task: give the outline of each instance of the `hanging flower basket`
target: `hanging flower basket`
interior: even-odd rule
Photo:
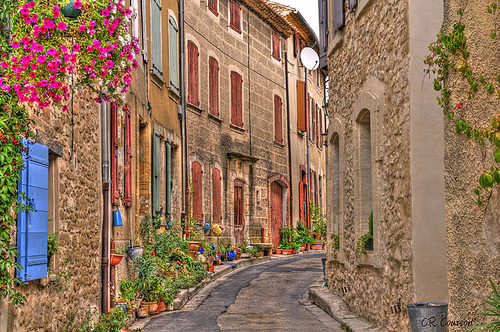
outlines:
[[[118,265],[124,256],[125,255],[121,255],[113,253],[110,256],[110,264],[113,265]]]

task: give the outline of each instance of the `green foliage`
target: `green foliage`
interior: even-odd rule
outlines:
[[[134,321],[134,320],[127,315],[121,307],[114,308],[107,314],[102,314],[94,325],[94,318],[98,314],[96,306],[93,311],[85,316],[85,317],[79,324],[75,321],[76,315],[72,314],[66,327],[63,332],[71,332],[75,331],[80,332],[112,332],[127,331]]]
[[[334,250],[338,250],[340,247],[339,235],[332,233],[331,235],[332,243],[332,247]]]
[[[326,236],[327,227],[326,222],[326,218],[321,212],[320,206],[315,205],[310,199],[309,204],[309,209],[310,219],[313,225],[313,231],[318,234],[321,238],[325,238]]]
[[[57,253],[58,250],[60,246],[58,240],[57,241],[58,235],[58,233],[53,233],[49,231],[48,230],[47,247],[47,254],[48,256],[52,256]]]
[[[369,220],[368,224],[369,228],[368,232],[361,236],[358,240],[356,246],[355,253],[356,251],[356,256],[360,258],[361,254],[366,254],[366,248],[365,250],[366,245],[369,240],[373,240],[373,211],[372,211],[368,219]]]
[[[483,308],[479,314],[488,317],[492,317],[493,319],[492,321],[479,325],[473,327],[468,329],[468,331],[492,331],[496,332],[500,331],[500,296],[497,288],[493,282],[490,277],[489,281],[493,290],[493,295],[486,297],[486,300],[483,300],[484,304],[491,306],[491,308]]]
[[[454,121],[457,135],[463,135],[474,140],[480,145],[485,145],[485,141],[490,141],[496,150],[494,154],[494,163],[488,171],[483,171],[479,178],[479,185],[473,190],[478,197],[477,202],[481,206],[491,194],[491,188],[495,185],[500,183],[500,113],[495,114],[487,126],[481,127],[474,127],[471,121],[465,119],[459,114],[465,109],[473,109],[473,100],[482,90],[486,99],[495,94],[500,100],[500,72],[496,77],[495,81],[481,73],[477,73],[471,65],[470,58],[465,31],[466,27],[462,20],[468,1],[465,1],[464,6],[457,11],[458,19],[454,21],[451,31],[447,32],[442,28],[438,34],[437,40],[429,46],[431,53],[423,62],[429,66],[425,71],[426,75],[432,73],[436,75],[434,79],[434,89],[441,92],[438,102],[446,117]],[[497,31],[498,5],[495,1],[486,8],[493,22],[494,29],[490,33],[490,37],[496,41],[498,35]],[[449,82],[457,83],[459,78],[469,86],[466,93],[462,93],[459,89],[453,90],[448,86]],[[482,110],[475,110],[473,114],[483,114]],[[456,105],[452,105],[452,99],[459,101]],[[455,75],[451,81],[451,72]]]
[[[348,324],[346,323],[341,323],[340,325],[340,329],[348,332],[352,331]]]

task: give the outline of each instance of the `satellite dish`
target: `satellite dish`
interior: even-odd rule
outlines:
[[[301,52],[300,57],[302,63],[306,68],[310,70],[314,70],[318,68],[319,64],[319,59],[318,55],[313,49],[309,47],[305,47]]]

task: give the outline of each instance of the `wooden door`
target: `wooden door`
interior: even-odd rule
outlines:
[[[280,230],[283,226],[283,206],[282,187],[276,181],[271,184],[271,223],[272,241],[276,248],[280,243]]]
[[[243,182],[240,180],[235,180],[234,185],[234,231],[235,241],[238,245],[244,241],[244,201]]]

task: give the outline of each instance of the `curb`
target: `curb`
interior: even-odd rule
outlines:
[[[238,270],[241,270],[247,267],[272,261],[295,257],[300,255],[304,255],[325,252],[324,250],[312,250],[305,252],[300,252],[296,254],[286,255],[278,255],[274,254],[271,256],[267,256],[256,258],[244,259],[236,260],[230,263],[226,263],[222,265],[215,266],[214,273],[210,275],[196,286],[189,289],[182,289],[173,301],[174,305],[174,311],[182,309],[186,303],[190,300],[199,292],[211,283],[222,277]],[[130,331],[138,328],[143,329],[148,322],[153,318],[162,316],[172,312],[173,311],[166,311],[156,315],[141,319],[136,318],[134,324],[130,327]]]
[[[340,324],[347,324],[352,332],[364,332],[368,331],[377,332],[386,332],[390,331],[382,327],[378,327],[365,319],[351,312],[341,297],[329,292],[327,288],[323,287],[324,277],[322,277],[309,287],[309,300],[318,306],[335,319]]]

